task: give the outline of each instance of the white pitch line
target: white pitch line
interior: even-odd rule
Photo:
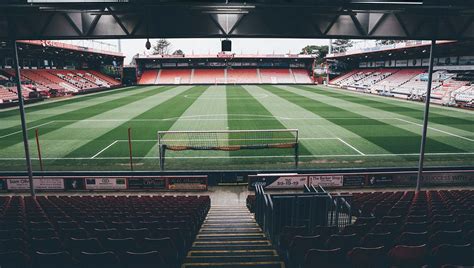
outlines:
[[[433,127],[429,127],[428,125],[428,128],[436,131],[450,135],[456,137],[470,141],[474,141],[474,139],[472,139],[462,136],[455,134],[442,130]],[[395,119],[404,122],[420,126],[424,126],[423,125],[418,123],[403,119],[399,118],[393,118]]]
[[[199,141],[247,141],[256,140],[260,141],[263,139],[202,139]],[[337,140],[340,138],[332,137],[317,137],[313,138],[298,138],[298,140]],[[162,139],[162,141],[167,141],[165,142],[174,141],[188,141],[190,140],[182,139],[169,139],[171,140],[166,139]],[[134,142],[159,142],[156,140],[148,140],[144,139],[146,140],[131,140]],[[281,139],[264,139],[267,140],[293,140],[294,142],[294,139],[287,139],[283,138]],[[116,140],[119,142],[128,142],[128,140]]]
[[[53,121],[51,121],[35,126],[28,128],[26,129],[29,130],[34,129],[42,126],[50,124],[56,122],[54,119]],[[11,133],[1,136],[0,137],[1,138],[3,138],[11,136],[17,134],[22,133],[21,129],[20,131],[18,131]]]
[[[420,153],[406,153],[404,154],[366,154],[362,155],[358,154],[330,155],[300,155],[299,158],[311,158],[334,157],[379,157],[412,156],[418,156]],[[177,157],[166,157],[172,159],[225,159],[232,158],[236,159],[253,158],[294,158],[294,156],[288,155],[284,156],[213,156]],[[467,152],[463,153],[425,153],[425,155],[432,156],[439,156],[462,155],[474,155],[474,152]],[[65,157],[63,158],[41,158],[44,160],[90,160],[93,158],[87,157],[77,157],[73,158],[69,157]],[[97,157],[92,160],[116,160],[129,159],[129,157]],[[0,158],[0,160],[12,161],[19,160],[24,160],[24,158]],[[159,159],[159,157],[134,157],[137,159]],[[38,158],[30,158],[33,160],[38,160]]]
[[[365,154],[353,146],[342,139],[340,138],[336,138],[340,141],[349,147],[357,152],[361,155],[365,156]]]
[[[90,159],[94,159],[95,158],[103,152],[118,142],[118,140],[116,140],[110,144],[106,147],[104,148],[100,151],[90,158]]]
[[[263,121],[276,119],[285,120],[328,120],[320,117],[285,117],[279,116],[249,115],[235,115],[229,114],[231,116],[254,117],[252,118],[229,118],[223,115],[211,115],[207,116],[203,115],[191,116],[175,117],[167,118],[145,119],[129,119],[125,118],[119,119],[95,119],[73,120],[74,119],[54,120],[57,122],[74,122],[78,121],[85,122],[121,122],[125,121],[140,122],[157,122],[164,121],[177,120],[196,121],[194,120],[209,121],[227,120],[236,121]],[[360,120],[360,117],[336,117],[330,119],[351,120]],[[376,120],[393,120],[398,118],[388,117],[383,117],[379,118],[369,118]],[[216,116],[224,116],[221,118],[205,118],[208,117],[214,117]]]

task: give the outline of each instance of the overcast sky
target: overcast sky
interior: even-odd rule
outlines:
[[[308,45],[329,45],[329,39],[280,39],[232,38],[232,52],[239,54],[278,54],[291,53],[295,54],[300,52],[302,48]],[[168,39],[171,44],[171,52],[179,49],[183,50],[185,54],[215,54],[221,51],[220,39],[216,38],[196,38],[194,39]],[[129,64],[133,56],[138,53],[142,54],[152,52],[146,50],[145,45],[146,39],[126,39],[121,41],[122,52],[126,57],[125,64]],[[87,40],[82,41],[67,41],[74,44],[88,47],[92,47],[100,49],[117,51],[118,40],[103,40],[93,43]],[[356,41],[355,47],[360,47],[367,46],[369,41]],[[151,39],[150,41],[153,45],[158,39]]]
[[[304,46],[309,45],[326,45],[330,42],[326,39],[277,39],[233,38],[232,41],[232,52],[239,54],[271,54],[295,53],[299,53]],[[171,52],[180,49],[186,54],[215,54],[221,51],[220,39],[216,38],[197,38],[195,39],[168,39],[171,44]],[[143,54],[148,52],[145,47],[146,39],[127,39],[121,41],[122,52],[126,57],[125,64],[129,64],[133,55],[138,53]],[[113,46],[91,42],[87,41],[68,41],[77,45],[96,48],[106,50],[117,50],[117,40],[100,40],[101,43],[108,43]],[[150,41],[153,45],[158,39],[151,39]]]

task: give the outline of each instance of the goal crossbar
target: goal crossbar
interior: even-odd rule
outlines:
[[[270,149],[289,149],[294,148],[295,158],[295,164],[297,167],[298,157],[298,129],[269,129],[265,130],[217,130],[195,131],[158,131],[158,138],[160,166],[163,171],[166,150],[176,151],[195,150],[235,151],[241,150]]]

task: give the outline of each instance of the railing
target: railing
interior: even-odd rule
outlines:
[[[331,196],[331,207],[329,211],[328,220],[328,226],[337,226],[338,228],[342,228],[352,223],[352,209],[350,203],[352,200],[352,195],[337,195],[335,196]]]
[[[328,226],[337,226],[338,228],[342,228],[352,223],[352,209],[351,205],[352,201],[352,195],[332,195],[328,192],[320,185],[312,185],[308,186],[304,185],[307,187],[313,192],[318,193],[327,193],[331,200],[330,205],[328,212]]]
[[[306,226],[308,231],[312,230],[315,226],[328,224],[328,212],[331,206],[331,200],[326,192],[314,192],[309,185],[305,187],[304,193],[286,194],[266,194],[264,190],[264,184],[255,184],[255,192],[256,200],[255,217],[257,222],[269,237],[275,242],[285,226]]]

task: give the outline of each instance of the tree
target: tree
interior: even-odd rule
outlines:
[[[159,39],[153,47],[153,53],[154,55],[159,54],[169,54],[171,48],[171,44],[168,40],[164,39]]]
[[[404,40],[376,40],[376,45],[378,46],[385,45],[389,45],[405,42]]]
[[[172,54],[175,55],[184,55],[184,52],[180,49],[175,50]]]
[[[321,46],[313,45],[308,45],[304,47],[300,53],[301,54],[314,55],[316,58],[316,63],[319,64],[323,62],[325,60],[324,59],[328,53],[329,47],[326,45]]]
[[[352,40],[348,39],[335,39],[332,43],[333,49],[333,53],[339,53],[346,52],[348,48],[352,47],[353,45],[353,44]]]

